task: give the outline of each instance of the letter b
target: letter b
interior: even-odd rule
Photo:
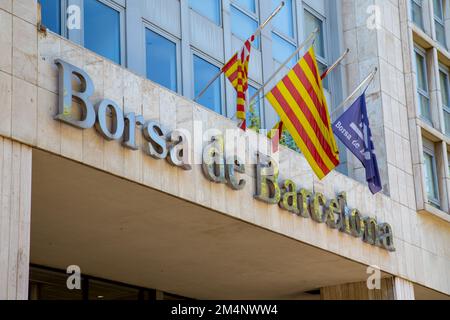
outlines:
[[[94,86],[92,81],[88,74],[79,68],[61,60],[59,58],[54,62],[57,64],[59,71],[59,102],[58,113],[54,118],[76,127],[83,129],[93,128],[96,119],[95,112],[93,105],[89,99],[92,95],[94,91]],[[78,118],[74,115],[72,99],[75,99],[81,105],[81,114]],[[79,92],[73,90],[72,85],[72,76],[76,76],[79,80],[81,84],[81,91]]]

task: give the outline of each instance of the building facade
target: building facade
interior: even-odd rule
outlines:
[[[328,68],[348,47],[351,52],[323,83],[333,120],[345,110],[339,105],[375,67],[379,70],[366,93],[370,120],[384,192],[372,196],[365,182],[365,171],[357,159],[340,146],[341,166],[321,181],[317,179],[302,154],[283,146],[278,156],[279,175],[265,176],[265,167],[248,162],[225,167],[223,176],[198,162],[188,166],[183,161],[188,153],[192,159],[202,159],[212,139],[207,130],[215,129],[214,135],[236,129],[234,89],[222,75],[196,104],[193,99],[281,1],[244,0],[0,0],[0,180],[0,299],[239,299],[448,299],[450,295],[450,127],[449,82],[450,4],[444,0],[355,0],[286,0],[284,8],[254,42],[250,63],[250,95],[265,85],[259,101],[249,113],[252,129],[239,135],[256,139],[258,146],[269,141],[256,130],[271,128],[279,119],[264,96],[301,56],[296,58],[268,84],[273,73],[317,27],[320,32],[314,43],[320,70]],[[273,201],[273,192],[260,187],[287,180],[295,184],[296,207],[292,202]],[[67,268],[81,271],[81,290],[67,288]],[[178,154],[175,147],[181,131],[192,135],[192,145]],[[366,284],[371,271],[380,271],[381,289],[370,290]],[[250,143],[244,145],[245,155],[253,159],[258,148]],[[166,137],[158,145],[155,135]]]

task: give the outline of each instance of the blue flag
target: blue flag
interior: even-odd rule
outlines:
[[[377,161],[374,149],[367,111],[365,95],[365,91],[352,105],[333,125],[333,130],[335,134],[344,144],[361,162],[365,168],[366,172],[366,178],[370,191],[374,194],[381,192],[382,188]]]

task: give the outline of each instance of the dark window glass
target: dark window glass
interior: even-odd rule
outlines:
[[[146,28],[146,50],[147,72],[147,78],[167,88],[176,92],[177,90],[177,63],[176,44],[162,36]]]
[[[121,63],[120,24],[120,13],[116,10],[96,0],[84,0],[84,43],[85,47],[119,64]]]
[[[193,59],[194,61],[194,77],[195,97],[199,94],[220,70],[219,68],[206,61],[198,56],[194,55]],[[198,103],[218,113],[221,113],[221,81],[219,77],[209,88],[205,93],[198,101]]]
[[[43,25],[53,32],[58,33],[56,34],[61,34],[61,0],[40,0],[41,5],[42,23]]]

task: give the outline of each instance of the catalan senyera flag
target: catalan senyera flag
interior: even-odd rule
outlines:
[[[265,96],[275,109],[284,125],[285,128],[289,131],[297,145],[305,156],[310,165],[318,178],[322,179],[336,167],[339,165],[339,153],[332,129],[329,113],[321,79],[313,47],[312,47],[282,80]]]
[[[237,93],[237,110],[236,114],[237,118],[241,120],[241,129],[246,130],[246,112],[245,108],[246,104],[246,97],[248,89],[248,67],[250,58],[251,48],[252,43],[255,39],[255,36],[253,35],[245,42],[243,47],[241,51],[236,53],[225,65],[222,69],[226,76],[229,80],[235,89]]]
[[[268,134],[267,137],[271,140],[272,144],[272,152],[275,153],[279,151],[279,144],[281,140],[283,133],[284,128],[283,127],[283,122],[279,120]],[[329,68],[322,73],[321,78],[323,80],[325,79],[329,72]],[[274,134],[277,133],[279,134]]]

